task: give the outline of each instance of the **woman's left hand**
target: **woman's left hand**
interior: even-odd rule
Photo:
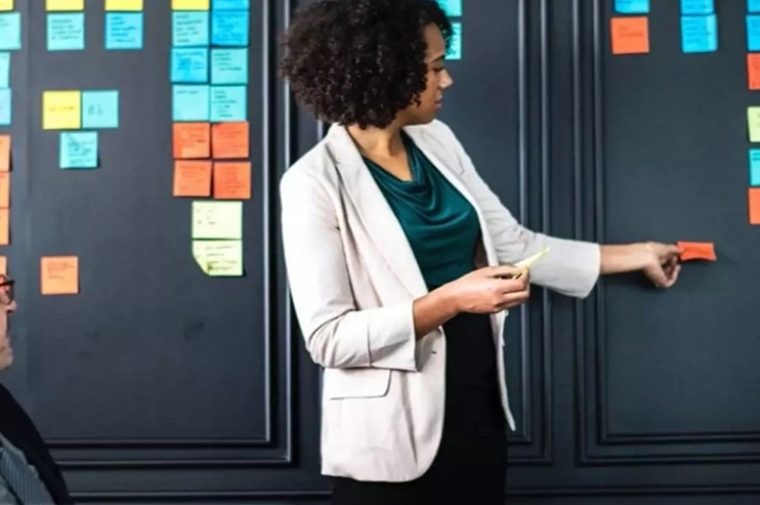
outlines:
[[[676,245],[651,242],[644,245],[648,251],[649,259],[642,271],[652,283],[661,288],[668,288],[672,286],[676,283],[681,267],[679,260],[680,249]]]

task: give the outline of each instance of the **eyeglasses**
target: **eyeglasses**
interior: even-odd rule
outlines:
[[[11,304],[14,300],[14,285],[15,281],[7,275],[0,275],[0,303],[7,305]]]

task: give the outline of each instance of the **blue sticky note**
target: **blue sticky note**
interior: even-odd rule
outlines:
[[[108,12],[106,16],[105,41],[105,48],[109,50],[139,50],[143,48],[144,26],[143,13],[112,13]]]
[[[10,87],[10,53],[6,52],[0,52],[0,88],[6,88]]]
[[[682,49],[684,53],[693,53],[712,52],[717,51],[718,42],[717,29],[717,18],[715,14],[706,16],[681,16],[681,25]]]
[[[753,13],[760,13],[760,0],[747,0],[747,8],[748,12]]]
[[[760,149],[750,149],[749,152],[750,179],[750,186],[760,186]]]
[[[681,14],[686,15],[691,15],[710,14],[714,13],[714,0],[681,0]]]
[[[83,50],[85,46],[85,15],[82,13],[72,13],[68,14],[47,14],[47,49],[50,51],[75,50]]]
[[[60,169],[98,168],[98,136],[97,132],[60,132],[59,158]]]
[[[462,24],[459,22],[454,22],[452,25],[452,34],[450,42],[446,55],[446,60],[461,60],[462,56]]]
[[[99,91],[82,91],[82,128],[86,129],[105,128],[118,128],[119,124],[119,94],[117,90]]]
[[[211,50],[211,84],[248,84],[248,48],[223,49],[217,48]]]
[[[615,0],[615,11],[620,14],[648,14],[650,10],[649,0]]]
[[[448,16],[454,17],[458,17],[462,16],[462,0],[437,0],[438,4],[444,11]]]
[[[213,0],[212,7],[213,10],[245,10],[250,9],[250,4],[249,0]]]
[[[211,90],[210,109],[211,107],[210,120],[213,122],[235,122],[247,120],[247,86],[212,86]]]
[[[749,51],[760,51],[760,15],[748,15],[746,18],[746,23],[747,43]]]
[[[249,46],[249,11],[213,11],[212,16],[211,41],[213,45],[220,46]]]
[[[210,100],[209,85],[173,85],[173,99],[172,103],[173,117],[173,121],[209,121],[210,107]]]
[[[12,12],[0,14],[0,50],[16,50],[21,49],[21,18],[19,12]]]
[[[172,48],[171,55],[171,82],[176,83],[207,83],[209,72],[209,57],[207,48]]]
[[[208,46],[210,41],[209,16],[209,12],[205,11],[199,12],[195,11],[191,12],[176,11],[172,13],[172,45],[175,47],[197,47]]]
[[[0,126],[7,126],[11,125],[12,119],[12,109],[11,88],[4,88],[0,90]]]

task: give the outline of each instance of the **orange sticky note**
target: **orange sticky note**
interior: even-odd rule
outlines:
[[[0,208],[5,209],[10,207],[10,172],[0,172]]]
[[[749,196],[749,223],[755,225],[760,224],[760,187],[755,188],[749,188],[748,192]]]
[[[749,90],[760,90],[760,53],[747,53],[747,64],[748,86]]]
[[[41,257],[41,290],[43,295],[75,294],[79,293],[78,257],[74,256],[51,256],[51,257]]]
[[[10,159],[11,143],[11,139],[10,135],[0,135],[0,172],[6,172],[10,170]]]
[[[182,197],[208,197],[211,193],[212,171],[212,163],[209,161],[191,161],[177,160],[175,163],[173,185],[173,196]]]
[[[681,261],[702,260],[715,261],[716,259],[714,244],[707,242],[696,242],[678,241],[677,246],[682,250],[680,257]]]
[[[210,157],[210,123],[173,123],[173,154],[175,159],[189,159],[206,158]]]
[[[249,122],[229,122],[227,123],[217,123],[212,126],[212,149],[213,157],[219,159],[244,159],[249,158],[250,154],[249,143]]]
[[[0,256],[0,274],[5,275],[9,274],[8,273],[8,268],[7,257],[5,256]]]
[[[10,235],[9,230],[10,224],[9,220],[10,216],[9,213],[9,209],[0,209],[0,246],[5,246],[10,244]]]
[[[213,191],[215,199],[234,199],[239,200],[251,198],[251,162],[219,162],[214,164]]]
[[[648,19],[646,16],[638,16],[634,17],[612,17],[611,22],[612,54],[637,54],[649,52],[649,42]]]

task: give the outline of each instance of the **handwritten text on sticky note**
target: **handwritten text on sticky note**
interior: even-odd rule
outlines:
[[[177,160],[175,163],[173,183],[173,196],[180,197],[205,197],[210,196],[211,192],[212,178],[212,161],[205,161]]]
[[[203,122],[199,123],[188,122],[186,123],[173,123],[173,158],[178,159],[206,158],[210,157],[211,145],[210,123]]]
[[[242,239],[242,202],[224,202],[192,201],[192,239],[230,239],[237,240]]]
[[[193,257],[203,272],[210,276],[243,276],[243,270],[242,245],[242,240],[194,240],[192,244]]]
[[[49,130],[54,129],[79,129],[81,126],[81,91],[45,91],[43,94],[43,129]]]
[[[625,54],[649,53],[649,41],[648,18],[645,16],[637,16],[635,17],[614,17],[611,21],[612,53],[620,55]]]
[[[41,291],[43,295],[53,295],[76,294],[79,292],[79,264],[77,256],[52,256],[41,258]]]

